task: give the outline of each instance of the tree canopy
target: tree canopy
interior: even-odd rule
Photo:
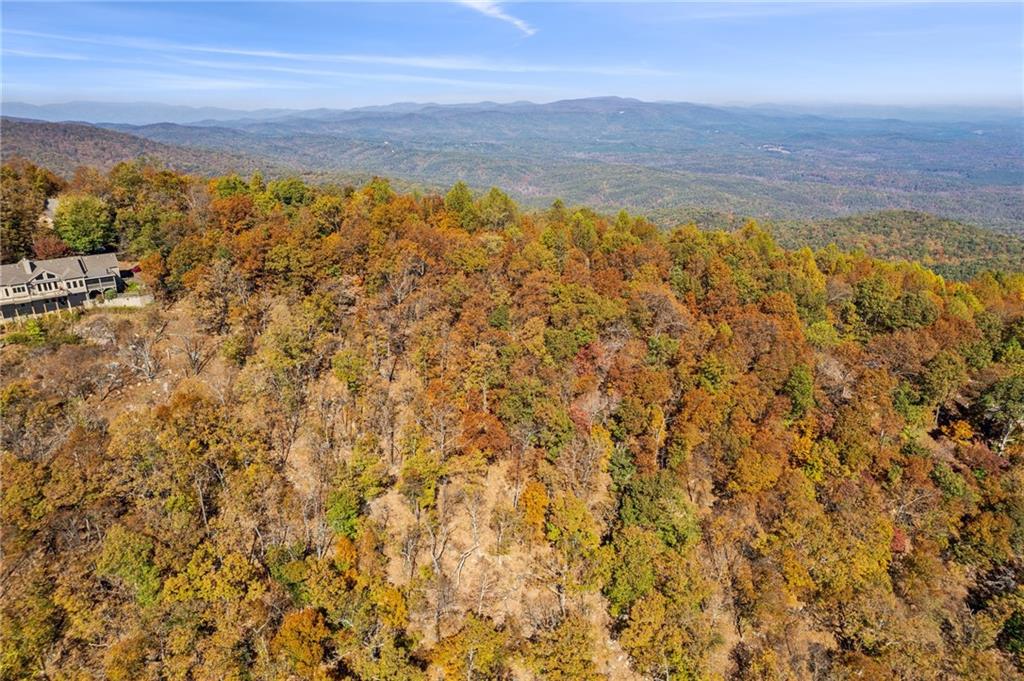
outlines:
[[[969,282],[950,282],[918,263],[881,261],[835,248],[785,250],[754,222],[731,231],[658,230],[647,219],[556,204],[546,211],[524,211],[497,188],[479,195],[458,184],[445,195],[398,193],[381,177],[361,187],[316,187],[296,178],[196,178],[141,164],[124,164],[105,174],[83,170],[64,187],[41,188],[37,198],[63,191],[55,226],[68,246],[85,251],[115,244],[141,259],[141,276],[159,301],[138,311],[53,315],[2,331],[0,361],[2,572],[0,678],[225,679],[698,679],[1020,679],[1024,664],[1024,271],[985,271]],[[5,167],[3,181],[22,185],[46,172]],[[4,205],[4,234],[25,223]]]

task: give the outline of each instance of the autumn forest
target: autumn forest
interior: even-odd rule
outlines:
[[[62,177],[23,160],[2,169],[3,261],[112,250],[137,271],[129,286],[155,296],[147,307],[68,311],[7,325],[0,336],[0,527],[0,679],[83,680],[631,680],[1020,679],[1024,672],[1024,270],[982,271],[963,282],[944,278],[920,264],[829,248],[786,250],[753,220],[730,232],[661,227],[629,213],[608,214],[555,201],[547,210],[523,210],[499,189],[477,192],[458,182],[445,194],[401,193],[380,177],[360,187],[309,184],[297,178],[197,177],[137,162]],[[53,197],[60,198],[52,221],[41,217]]]

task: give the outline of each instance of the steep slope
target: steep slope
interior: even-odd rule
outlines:
[[[23,321],[0,331],[0,456],[2,678],[427,680],[610,681],[725,679],[1020,679],[1023,668],[1024,441],[1018,421],[1024,409],[1024,272],[1007,272],[966,284],[948,282],[915,264],[883,262],[861,254],[786,251],[753,224],[729,233],[682,228],[666,232],[626,213],[609,220],[583,208],[522,211],[497,189],[478,199],[461,185],[444,196],[399,194],[382,178],[354,190],[180,178],[129,170],[109,177],[119,241],[142,255],[140,277],[163,304],[116,314],[103,308]],[[178,213],[135,238],[138,216]]]

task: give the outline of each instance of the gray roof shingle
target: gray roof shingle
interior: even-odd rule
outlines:
[[[86,277],[91,278],[109,275],[111,270],[117,271],[120,267],[115,253],[75,256],[45,260],[34,260],[24,259],[19,262],[0,266],[0,285],[17,285],[27,283],[43,271],[49,272],[64,280]]]

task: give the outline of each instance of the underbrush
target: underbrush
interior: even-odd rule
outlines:
[[[0,342],[4,345],[23,345],[31,347],[49,347],[54,348],[66,344],[76,344],[81,341],[80,337],[70,331],[71,326],[81,317],[81,312],[75,311],[34,318],[10,324],[0,338]]]

